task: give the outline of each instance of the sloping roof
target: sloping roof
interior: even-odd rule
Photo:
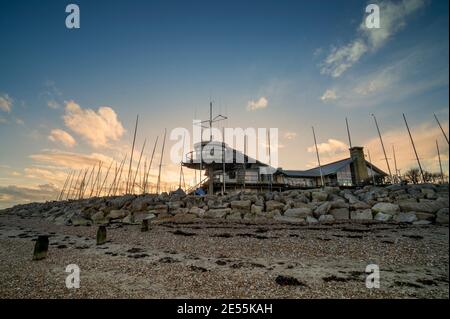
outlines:
[[[338,171],[347,165],[353,162],[351,158],[347,158],[342,160],[324,165],[322,165],[322,172],[324,176],[336,173]],[[319,167],[318,167],[303,171],[299,170],[282,170],[281,173],[287,176],[294,177],[319,177],[321,176]]]
[[[322,165],[322,172],[324,176],[334,174],[346,166],[352,163],[353,161],[350,157],[345,159],[334,162],[328,164]],[[284,175],[291,177],[319,177],[321,176],[319,167],[317,167],[307,170],[279,170],[278,172]],[[374,171],[378,174],[385,176],[387,174],[378,168],[376,166],[372,165]],[[366,160],[366,165],[369,166],[372,164]]]

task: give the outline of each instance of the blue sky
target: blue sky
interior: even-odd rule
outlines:
[[[434,139],[439,138],[448,171],[448,147],[437,132],[432,113],[436,112],[448,131],[448,0],[370,1],[379,4],[383,34],[360,29],[367,1],[74,1],[81,10],[81,28],[69,30],[65,26],[65,1],[0,1],[0,108],[0,170],[0,193],[10,186],[34,189],[40,185],[61,183],[61,173],[74,166],[69,163],[50,158],[48,154],[70,154],[74,157],[116,156],[119,148],[130,144],[135,117],[138,112],[141,118],[138,145],[147,137],[149,143],[166,128],[191,127],[193,117],[206,118],[211,97],[217,110],[230,116],[225,125],[233,127],[278,127],[280,132],[280,167],[302,170],[314,164],[314,154],[308,149],[312,146],[311,125],[315,125],[324,161],[347,157],[345,117],[349,117],[354,143],[369,147],[377,165],[384,166],[370,113],[375,113],[386,135],[386,143],[397,145],[402,169],[414,166],[411,150],[405,135],[401,114],[406,113],[415,134],[422,145],[418,148],[429,170],[435,170]],[[80,106],[79,117],[95,114],[102,105],[111,108],[125,131],[102,132],[108,145],[93,145],[91,134],[71,125],[67,105],[70,100]],[[265,98],[266,104],[252,111],[247,107],[251,101],[257,102]],[[72,143],[60,134],[49,138],[56,128],[73,137]],[[13,202],[14,195],[3,195],[4,201]],[[342,73],[338,72],[344,64],[349,64]]]

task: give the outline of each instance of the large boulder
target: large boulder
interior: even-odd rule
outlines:
[[[198,217],[203,217],[205,214],[205,210],[201,208],[194,206],[189,209],[189,213],[196,215]]]
[[[319,205],[314,211],[314,216],[318,217],[318,216],[327,214],[330,211],[331,207],[331,202],[328,202],[328,201]]]
[[[332,215],[326,214],[328,215],[321,215],[318,220],[320,222],[333,222],[335,219],[333,215]]]
[[[329,195],[327,192],[320,191],[316,191],[311,193],[312,199],[314,201],[319,202],[323,202],[327,200]]]
[[[71,221],[72,226],[90,226],[92,225],[92,221],[84,218],[80,216],[74,216],[70,219]]]
[[[266,211],[269,212],[275,210],[283,210],[284,206],[284,204],[278,201],[270,200],[266,202]]]
[[[402,211],[407,211],[405,212],[411,211],[420,212],[433,213],[437,213],[440,209],[449,207],[449,201],[445,199],[441,198],[437,200],[422,200],[419,202],[407,201],[403,201],[399,202],[399,205]]]
[[[390,214],[385,213],[381,212],[378,212],[374,217],[375,220],[379,221],[386,222],[392,219],[393,216]]]
[[[330,215],[331,215],[337,220],[347,220],[350,218],[349,213],[349,209],[345,208],[340,208],[338,209],[334,209],[330,211]]]
[[[310,208],[306,208],[292,208],[288,209],[284,212],[284,216],[290,217],[301,218],[306,218],[306,216],[310,216],[312,215],[312,211]]]
[[[306,216],[306,223],[309,224],[317,224],[319,221],[315,218],[311,216]]]
[[[351,219],[354,220],[371,220],[373,219],[372,210],[370,209],[366,209],[364,210],[352,211],[350,215]]]
[[[118,219],[122,219],[128,215],[130,211],[121,209],[119,210],[111,210],[107,216],[108,219],[113,220]]]
[[[378,212],[386,213],[392,215],[393,215],[400,211],[400,209],[399,205],[385,202],[381,202],[376,204],[372,207],[372,211],[375,213],[380,213]]]
[[[449,208],[443,208],[439,210],[436,215],[436,223],[441,224],[449,224]]]
[[[251,208],[251,203],[253,203],[249,200],[240,200],[238,201],[232,201],[231,204],[231,208],[234,210],[242,212],[249,212]]]
[[[401,223],[412,223],[418,220],[416,215],[415,212],[400,212],[394,216],[394,220]]]
[[[222,208],[220,209],[211,209],[206,212],[205,215],[206,218],[225,218],[226,216],[227,215],[231,213],[231,209],[229,208]]]
[[[259,205],[252,204],[251,207],[251,213],[254,214],[259,214],[263,212],[263,206],[259,206]]]

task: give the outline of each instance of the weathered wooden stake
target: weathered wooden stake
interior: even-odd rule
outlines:
[[[105,244],[107,239],[107,235],[106,226],[102,225],[98,227],[96,242],[97,245],[101,245]]]
[[[142,222],[141,227],[141,232],[147,232],[149,230],[148,219],[144,219]]]
[[[33,260],[41,260],[46,258],[47,256],[48,249],[49,243],[49,236],[47,235],[39,235],[37,239],[35,244],[33,256]]]

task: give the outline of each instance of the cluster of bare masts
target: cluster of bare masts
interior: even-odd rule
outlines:
[[[390,166],[382,136],[378,123],[377,119],[374,114],[372,114],[379,138],[381,146],[383,151],[384,157],[388,171],[391,184],[392,183],[397,183],[401,182],[401,176],[400,171],[397,166],[397,163],[394,145],[392,145],[392,149],[394,160],[395,174],[393,174]],[[403,113],[402,115],[411,143],[415,156],[419,170],[422,182],[426,182],[425,172],[420,161],[412,134],[407,121],[405,114]],[[441,157],[438,140],[436,138],[436,146],[437,154],[439,165],[441,182],[445,184],[445,178],[442,165]],[[312,127],[312,131],[314,139],[315,146],[318,164],[320,170],[322,186],[324,186],[324,181],[318,148],[315,134],[314,127]],[[436,114],[433,114],[436,121],[442,133],[444,138],[448,146],[449,141],[447,136]],[[346,119],[346,124],[348,136],[349,144],[350,148],[352,148],[352,144],[349,126],[347,118]],[[370,152],[371,151],[367,150],[370,164],[372,165],[372,161],[370,157]],[[372,173],[373,183],[375,186],[375,177]],[[370,169],[373,171],[373,168]]]
[[[79,199],[104,196],[116,196],[126,194],[148,193],[153,191],[158,194],[162,191],[167,191],[172,188],[166,183],[162,183],[161,178],[161,173],[166,137],[166,131],[165,129],[158,171],[158,175],[156,183],[150,183],[150,174],[159,137],[156,138],[150,158],[143,158],[146,143],[145,139],[140,152],[136,169],[133,169],[133,162],[139,118],[138,114],[136,121],[131,152],[129,160],[128,169],[126,167],[128,155],[127,153],[119,163],[112,159],[106,170],[106,173],[102,172],[104,168],[102,160],[96,163],[90,168],[69,171],[57,200]]]

